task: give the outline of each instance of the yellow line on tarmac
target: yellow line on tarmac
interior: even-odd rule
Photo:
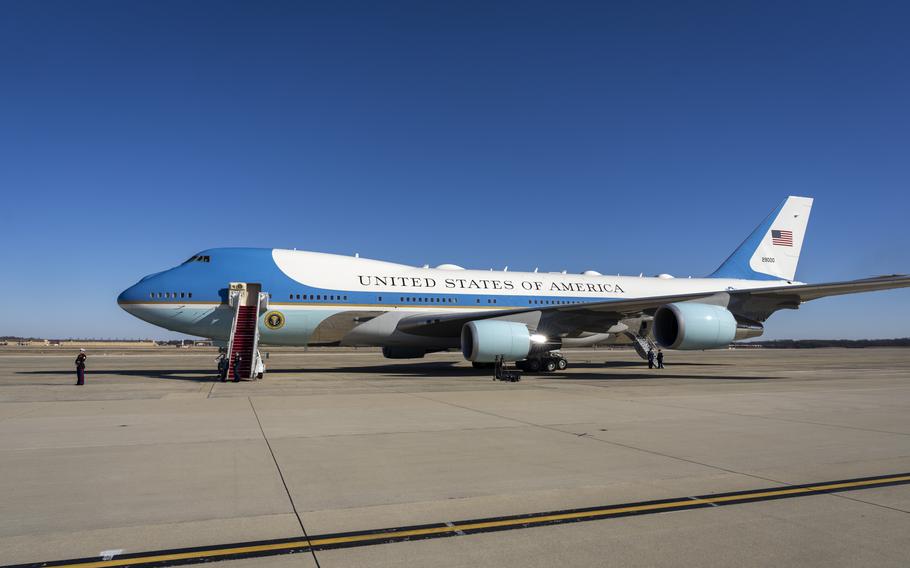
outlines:
[[[513,519],[457,524],[450,526],[352,536],[311,540],[311,546],[316,546],[405,537],[502,527],[554,521],[561,521],[627,513],[659,510],[694,504],[708,504],[749,499],[756,499],[849,488],[900,481],[910,481],[910,475],[897,477],[865,481],[827,484],[809,487],[774,490],[728,496],[694,499],[687,498],[671,502],[607,508],[578,512],[536,516]]]
[[[167,561],[214,557],[259,552],[305,547],[310,545],[305,539],[300,541],[286,542],[267,545],[256,545],[190,552],[162,554],[139,557],[75,563],[62,565],[57,565],[61,568],[77,567],[82,568],[99,568],[162,562]]]
[[[146,556],[64,564],[58,566],[86,568],[102,568],[197,559],[215,559],[219,557],[304,548],[351,544],[356,543],[381,542],[406,538],[489,529],[562,521],[580,520],[593,517],[656,511],[700,504],[717,504],[735,501],[772,498],[818,492],[860,488],[866,486],[904,482],[910,482],[910,474],[881,478],[840,482],[833,482],[801,487],[790,487],[714,497],[686,498],[666,502],[601,508],[592,510],[549,514],[516,518],[473,522],[386,532],[298,540],[286,542],[194,551],[153,554]]]

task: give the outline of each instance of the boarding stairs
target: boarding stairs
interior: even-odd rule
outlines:
[[[642,359],[647,360],[648,358],[648,351],[656,349],[656,345],[649,336],[643,336],[636,334],[627,334],[632,340],[632,344],[635,350]]]
[[[234,309],[231,331],[228,343],[227,358],[229,365],[228,379],[234,377],[234,360],[235,354],[240,354],[239,371],[238,376],[242,379],[256,379],[256,371],[259,355],[258,347],[259,337],[258,322],[260,311],[267,308],[268,295],[257,291],[252,293],[245,291],[231,290],[231,304]]]

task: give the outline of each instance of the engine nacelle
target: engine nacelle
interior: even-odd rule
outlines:
[[[531,335],[526,325],[515,322],[481,320],[467,323],[463,326],[461,334],[461,344],[463,355],[467,360],[475,362],[494,362],[499,357],[506,361],[517,361],[526,359],[532,347]]]
[[[382,353],[385,358],[394,359],[406,359],[423,358],[427,352],[426,349],[416,347],[398,346],[386,346],[382,348]]]
[[[737,321],[734,315],[724,307],[706,304],[686,302],[669,304],[660,307],[655,314],[653,324],[653,334],[657,343],[663,348],[685,350],[699,350],[725,347],[737,337]]]

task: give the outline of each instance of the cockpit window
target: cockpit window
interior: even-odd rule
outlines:
[[[184,262],[183,264],[187,264],[193,262],[201,262],[210,263],[210,255],[195,255]]]

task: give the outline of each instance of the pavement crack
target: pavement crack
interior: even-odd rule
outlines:
[[[34,410],[34,408],[30,406],[21,412],[12,414],[11,415],[0,418],[0,423],[7,420],[11,420],[20,418],[28,414]],[[31,404],[30,402],[26,404]]]
[[[516,422],[530,426],[569,435],[575,437],[624,448],[639,452],[684,462],[716,470],[779,484],[790,485],[785,482],[757,475],[730,469],[719,466],[643,448],[638,447],[593,436],[580,436],[575,432],[505,416],[494,413],[436,399],[431,397],[408,393],[412,396],[423,399],[482,414]]]
[[[903,513],[910,514],[910,511],[903,509],[889,506],[849,496],[839,493],[834,492],[829,494],[833,497],[844,499],[861,503],[885,509]]]
[[[300,514],[293,499],[282,471],[274,451],[265,433],[251,397],[247,397],[252,411],[257,421],[262,437],[266,444],[272,457],[282,483],[287,495],[293,511],[296,516],[302,532],[307,542],[312,556],[317,568],[320,568],[319,561],[310,543],[310,538],[305,528]]]
[[[705,412],[733,416],[765,420],[805,424],[816,425],[826,427],[859,431],[897,435],[906,436],[910,436],[910,433],[842,425],[805,420],[740,413],[711,409],[697,408],[693,408],[681,405],[677,405],[644,401],[639,400],[637,401],[628,401],[634,403],[667,408],[674,408],[692,411]]]
[[[445,432],[457,432],[484,431],[506,429],[519,428],[523,425],[507,425],[505,426],[460,427],[427,430],[429,429],[405,430],[396,430],[365,432],[306,435],[289,435],[279,436],[283,439],[317,439],[340,438],[353,438],[369,436],[376,436],[399,435]]]

